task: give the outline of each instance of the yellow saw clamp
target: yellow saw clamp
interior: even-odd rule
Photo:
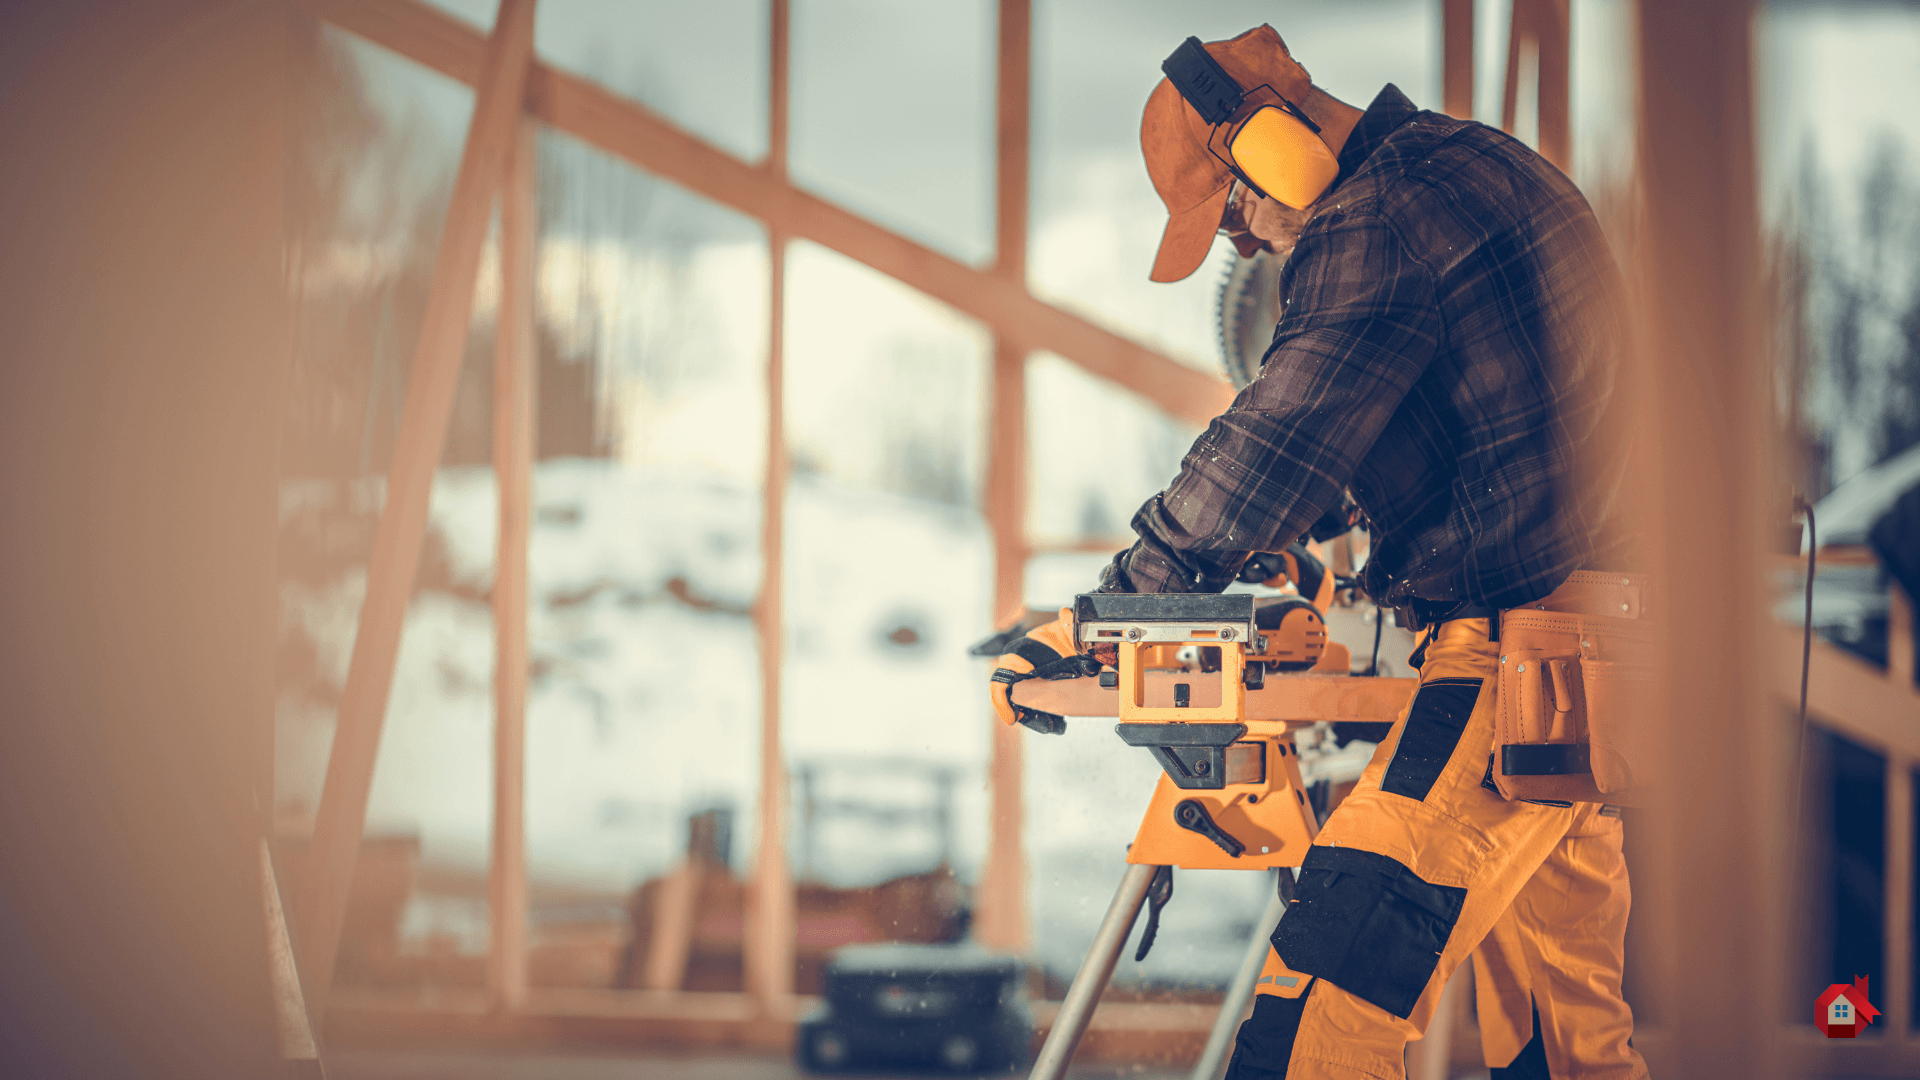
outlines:
[[[1143,958],[1157,928],[1159,910],[1171,895],[1171,868],[1275,870],[1279,885],[1222,1005],[1194,1078],[1212,1080],[1248,1000],[1301,863],[1319,828],[1301,777],[1293,733],[1322,721],[1392,720],[1414,690],[1416,680],[1350,676],[1348,649],[1328,641],[1323,613],[1334,585],[1329,576],[1313,588],[1315,602],[1295,596],[1260,599],[1248,594],[1087,594],[1075,597],[1075,637],[1091,654],[1116,660],[1094,676],[1019,682],[1010,689],[1016,706],[1062,716],[1115,716],[1120,739],[1150,752],[1163,769],[1125,861],[1128,867],[1105,919],[1071,986],[1030,1074],[1033,1080],[1062,1078],[1143,905],[1153,902],[1138,956]],[[1285,574],[1300,584],[1301,567],[1288,557]]]

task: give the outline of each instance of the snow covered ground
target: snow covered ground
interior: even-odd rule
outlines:
[[[730,482],[584,460],[557,460],[538,467],[531,557],[533,673],[528,720],[528,848],[535,878],[620,893],[670,866],[684,848],[686,816],[715,804],[735,809],[734,865],[745,871],[753,851],[760,708],[758,645],[747,611],[760,577],[758,492]],[[985,844],[987,727],[982,664],[965,650],[990,630],[990,540],[979,516],[947,506],[800,478],[789,494],[782,740],[789,766],[826,760],[915,760],[955,770],[955,865],[963,880],[975,880]],[[485,867],[491,809],[492,619],[482,598],[493,576],[496,493],[489,469],[445,469],[436,480],[431,515],[456,589],[419,593],[409,613],[372,793],[368,830],[419,835],[426,864],[478,872]],[[1038,959],[1057,974],[1071,973],[1109,899],[1158,769],[1148,755],[1120,744],[1104,721],[1075,721],[1065,737],[1026,740],[1030,888]],[[1182,872],[1153,956],[1121,977],[1214,983],[1227,977],[1271,886],[1264,874]],[[818,878],[853,886],[924,869],[937,857],[937,836],[921,822],[826,821],[811,860]],[[324,677],[343,681],[366,575],[357,568],[322,586],[284,585],[284,611],[318,645]],[[280,805],[311,808],[317,798],[334,721],[330,709],[283,697],[278,758]],[[1090,585],[1099,557],[1037,562],[1032,584],[1061,602]],[[932,796],[905,768],[867,786],[874,798],[912,810]],[[312,486],[289,489],[288,504],[328,496]],[[409,923],[417,931],[434,929],[429,911]],[[378,502],[377,488],[356,493],[366,506]]]

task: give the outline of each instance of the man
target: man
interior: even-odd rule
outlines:
[[[1279,282],[1281,318],[1261,374],[1194,444],[1174,482],[1135,515],[1138,541],[1104,570],[1103,591],[1220,591],[1253,553],[1282,551],[1348,491],[1368,518],[1374,543],[1361,579],[1369,595],[1418,623],[1421,686],[1305,859],[1294,900],[1276,935],[1253,1012],[1239,1034],[1230,1079],[1400,1077],[1406,1042],[1422,1035],[1450,973],[1471,955],[1478,967],[1484,1047],[1495,1077],[1645,1077],[1619,986],[1628,894],[1617,809],[1594,803],[1532,803],[1503,799],[1491,779],[1499,611],[1548,602],[1575,571],[1627,567],[1632,558],[1610,521],[1624,453],[1612,399],[1619,289],[1615,267],[1591,211],[1571,181],[1521,143],[1490,128],[1417,109],[1390,84],[1363,113],[1316,88],[1270,26],[1173,57],[1147,105],[1141,135],[1148,171],[1170,215],[1151,276],[1165,282],[1190,275],[1223,230],[1243,253],[1292,250]],[[1065,621],[1037,628],[1002,659],[991,691],[1002,720],[1057,730],[1059,721],[1011,705],[1011,683],[1087,661]],[[1266,148],[1237,142],[1257,99],[1275,102]]]

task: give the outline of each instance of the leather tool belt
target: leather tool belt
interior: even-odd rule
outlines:
[[[1649,615],[1656,609],[1647,575],[1582,571],[1574,573],[1559,589],[1535,603],[1500,614],[1493,781],[1504,798],[1631,805],[1645,802],[1650,791],[1666,783],[1663,754],[1653,741],[1657,714],[1655,674],[1664,628]]]

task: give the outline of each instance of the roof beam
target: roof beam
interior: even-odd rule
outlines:
[[[1021,281],[962,263],[798,188],[772,169],[744,162],[695,137],[636,102],[536,59],[527,79],[526,111],[556,128],[741,213],[764,221],[773,231],[819,243],[913,287],[986,324],[999,337],[1057,353],[1092,373],[1137,393],[1173,415],[1204,426],[1233,400],[1230,385],[1032,296]],[[471,86],[478,81],[486,37],[466,23],[419,0],[309,0],[308,8],[321,19]]]

